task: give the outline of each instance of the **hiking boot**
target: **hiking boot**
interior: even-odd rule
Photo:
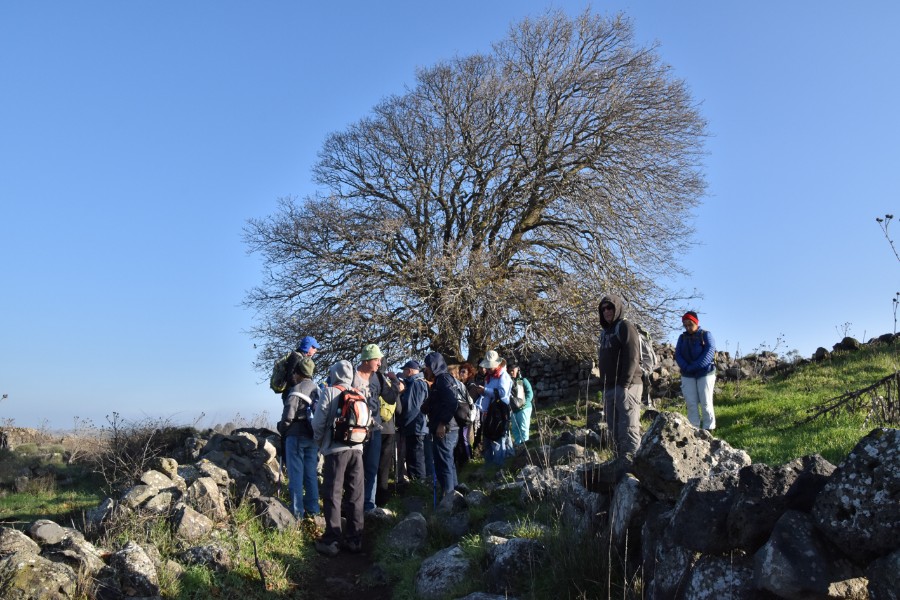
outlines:
[[[363,550],[362,542],[358,540],[346,540],[341,544],[341,548],[353,554],[360,554]]]
[[[339,545],[337,541],[329,543],[318,541],[315,544],[315,548],[317,552],[326,556],[331,557],[337,556],[340,552]]]

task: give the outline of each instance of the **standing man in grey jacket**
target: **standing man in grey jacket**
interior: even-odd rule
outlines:
[[[640,360],[640,335],[635,326],[624,318],[624,303],[617,295],[608,295],[603,297],[599,305],[600,321],[602,329],[598,351],[598,364],[603,387],[604,409],[605,420],[614,442],[616,456],[629,461],[640,445],[640,401],[643,387]]]
[[[362,537],[364,525],[363,502],[363,489],[364,481],[362,444],[350,445],[333,439],[333,424],[338,414],[338,405],[342,390],[336,387],[351,388],[355,370],[350,362],[342,360],[330,366],[326,388],[319,393],[318,404],[313,422],[314,438],[324,458],[324,478],[321,494],[326,524],[325,532],[315,545],[317,551],[329,557],[337,556],[343,538],[343,547],[350,552],[357,553],[362,551]],[[342,515],[343,493],[345,489],[348,495],[346,506],[349,513]],[[346,519],[347,529],[343,532],[341,522],[342,516]]]

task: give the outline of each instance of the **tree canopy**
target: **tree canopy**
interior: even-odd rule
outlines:
[[[647,323],[669,315],[680,292],[668,288],[681,272],[678,259],[691,243],[690,213],[706,189],[701,166],[706,125],[682,80],[662,61],[655,48],[636,45],[630,21],[621,16],[607,17],[586,12],[573,19],[558,11],[514,25],[490,53],[459,57],[417,71],[414,84],[403,93],[384,99],[359,121],[326,139],[313,172],[320,189],[310,197],[281,199],[275,215],[248,222],[244,235],[249,249],[264,256],[263,283],[249,292],[245,304],[257,311],[258,324],[253,333],[262,342],[261,365],[308,333],[320,339],[325,359],[355,357],[364,343],[378,341],[387,356],[396,360],[438,349],[451,361],[478,357],[493,347],[522,352],[548,346],[575,354],[590,355],[597,335],[597,304],[603,293],[618,292]]]

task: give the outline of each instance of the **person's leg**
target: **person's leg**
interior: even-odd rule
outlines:
[[[622,403],[619,409],[621,421],[619,428],[619,437],[617,444],[622,455],[629,454],[633,456],[639,447],[641,439],[640,425],[642,384],[639,382],[623,390]]]
[[[299,446],[299,437],[291,435],[284,438],[286,468],[289,481],[288,488],[291,500],[291,511],[295,517],[299,517],[303,515],[303,483],[304,467]]]
[[[364,444],[363,453],[365,486],[364,495],[364,510],[373,510],[376,506],[375,498],[377,485],[378,473],[381,455],[381,430],[372,431],[369,441]]]
[[[715,413],[713,403],[713,397],[716,374],[714,371],[705,376],[696,380],[697,388],[698,402],[702,411],[702,428],[713,431],[716,427]]]
[[[326,523],[325,530],[320,541],[326,544],[337,542],[341,539],[341,506],[343,495],[343,487],[347,458],[343,455],[349,455],[352,451],[338,451],[325,456],[323,490],[322,494],[324,514]]]
[[[398,484],[408,479],[406,465],[406,437],[399,429],[395,436],[396,450],[396,458],[398,465],[395,475],[397,479]]]
[[[376,503],[382,504],[385,503],[378,498],[386,499],[389,491],[389,481],[392,474],[394,459],[395,445],[394,441],[396,434],[386,434],[382,432],[380,459],[377,482]]]
[[[304,490],[303,499],[303,508],[306,516],[310,516],[319,514],[319,496],[317,470],[318,462],[318,448],[312,438],[298,438],[303,467],[303,486]]]
[[[459,483],[458,478],[456,464],[454,460],[452,460],[452,449],[451,452],[451,460],[449,465],[450,469],[450,484],[446,491],[453,491]],[[459,444],[461,429],[453,429],[455,430],[448,431],[446,435],[451,448],[455,448]]]
[[[618,404],[616,401],[616,390],[622,388],[611,388],[604,391],[603,395],[604,409],[604,420],[607,427],[607,444],[614,454],[618,453],[617,443],[618,439],[617,436],[618,422],[617,418],[618,414],[617,409]]]
[[[425,476],[424,441],[424,436],[408,435],[406,443],[407,465],[408,476],[412,480],[422,480]]]
[[[513,443],[517,445],[523,441],[522,424],[523,410],[511,413],[511,427]]]
[[[530,438],[530,424],[533,408],[532,406],[528,406],[519,412],[522,416],[521,423],[521,436],[522,443],[527,442]]]
[[[682,392],[685,399],[688,420],[694,427],[701,428],[701,417],[699,411],[699,402],[698,379],[696,378],[682,376]]]
[[[454,475],[453,450],[457,437],[458,430],[452,430],[447,432],[443,438],[439,438],[435,437],[433,441],[434,447],[434,451],[435,471],[438,482],[444,494],[453,490],[455,486],[453,480]]]
[[[348,514],[346,515],[347,529],[345,538],[349,545],[350,549],[355,551],[354,544],[358,544],[361,550],[362,537],[364,528],[364,489],[365,484],[364,465],[364,458],[361,452],[354,450],[344,452],[349,455],[347,461],[347,467],[345,473],[345,479],[348,498]]]

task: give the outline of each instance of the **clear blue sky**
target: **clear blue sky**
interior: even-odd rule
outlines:
[[[71,427],[75,415],[100,423],[114,410],[128,418],[161,417],[188,424],[205,412],[204,425],[280,410],[280,400],[252,368],[253,342],[246,333],[254,316],[240,306],[246,291],[261,280],[259,259],[246,254],[241,231],[247,219],[273,213],[277,197],[312,193],[311,170],[325,136],[365,116],[380,99],[412,83],[415,67],[489,49],[515,20],[541,14],[553,4],[529,0],[433,2],[155,1],[33,1],[0,3],[0,389],[0,417],[27,426]],[[900,2],[774,1],[747,2],[642,0],[594,2],[594,11],[630,14],[641,42],[659,41],[661,56],[687,81],[709,124],[707,170],[709,192],[694,221],[701,246],[681,259],[692,274],[682,285],[705,296],[694,305],[721,348],[745,354],[764,344],[809,355],[820,345],[831,347],[846,323],[859,339],[894,330],[891,299],[900,288],[900,267],[873,219],[887,212],[900,214],[900,101]],[[588,3],[566,2],[555,5],[575,15]]]

